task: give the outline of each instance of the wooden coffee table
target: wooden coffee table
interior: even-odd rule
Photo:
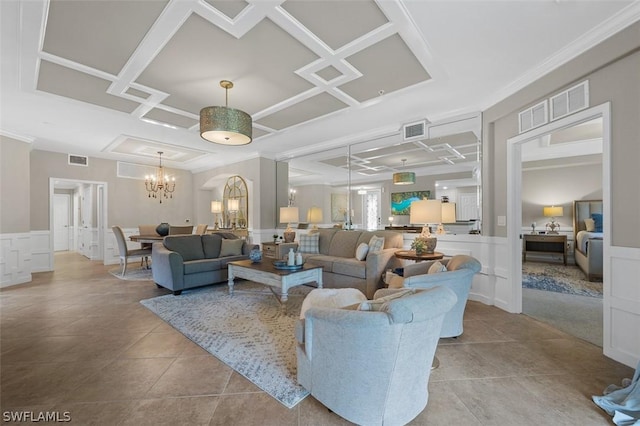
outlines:
[[[228,264],[228,279],[229,293],[233,296],[234,278],[242,278],[260,283],[268,286],[283,305],[288,299],[288,290],[293,287],[313,282],[317,283],[318,288],[322,288],[322,267],[320,266],[305,263],[301,269],[291,270],[285,270],[277,269],[273,264],[272,260],[264,259],[260,262],[254,263],[250,260],[233,261]]]
[[[415,250],[400,250],[395,252],[395,257],[401,259],[409,260],[413,260],[417,262],[422,261],[435,260],[439,260],[444,258],[444,254],[439,252],[429,253],[416,254]]]

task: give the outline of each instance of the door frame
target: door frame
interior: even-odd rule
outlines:
[[[546,135],[593,119],[602,118],[602,140],[603,144],[602,163],[603,225],[603,340],[603,349],[605,353],[611,353],[610,340],[611,331],[607,310],[611,307],[608,293],[611,283],[611,275],[609,265],[611,246],[610,162],[611,128],[611,105],[609,101],[552,122],[507,140],[507,245],[509,276],[512,284],[509,302],[509,312],[522,313],[522,243],[520,237],[522,226],[522,202],[521,198],[522,178],[522,169],[521,148],[523,144]]]
[[[107,260],[105,255],[106,251],[106,243],[107,239],[105,233],[105,227],[108,222],[108,186],[107,182],[76,179],[49,177],[49,228],[50,232],[49,241],[49,251],[51,254],[51,270],[55,270],[54,257],[54,225],[53,202],[55,191],[56,182],[84,184],[92,184],[97,186],[96,195],[97,220],[99,252],[97,260],[103,260],[103,264]]]

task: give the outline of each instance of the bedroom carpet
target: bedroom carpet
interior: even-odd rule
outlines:
[[[586,279],[584,274],[576,265],[566,265],[537,262],[523,262],[523,268],[522,279],[524,288],[550,291],[560,293],[571,294],[598,298],[602,298],[602,282],[591,282]]]
[[[313,288],[300,286],[290,290],[286,313],[282,310],[280,304],[268,287],[249,281],[242,281],[234,287],[234,295],[230,296],[226,284],[185,291],[180,296],[166,295],[144,300],[139,302],[201,347],[241,374],[288,408],[292,408],[310,393],[297,384],[297,365],[294,329],[303,299]]]

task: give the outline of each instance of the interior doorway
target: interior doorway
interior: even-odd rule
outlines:
[[[508,140],[507,147],[507,231],[508,248],[507,246],[510,284],[509,310],[518,313],[522,313],[522,242],[521,238],[522,230],[522,201],[521,197],[522,177],[522,147],[526,142],[543,137],[559,130],[566,129],[581,123],[596,119],[601,117],[603,129],[602,135],[603,157],[602,161],[603,197],[603,219],[605,232],[603,240],[604,254],[603,264],[607,263],[607,258],[611,245],[610,236],[607,232],[610,228],[611,207],[610,202],[610,181],[609,177],[610,165],[610,104],[606,103],[579,112],[555,121]],[[606,317],[609,303],[607,289],[610,277],[606,268],[603,278],[603,310],[604,314],[603,323],[603,349],[606,354],[610,340],[611,331],[607,325]]]
[[[602,117],[553,132],[523,144],[521,152],[521,187],[523,238],[550,239],[565,238],[569,262],[564,265],[562,253],[527,252],[527,261],[523,263],[522,313],[527,315],[583,340],[602,346],[603,311],[602,306],[602,283],[590,282],[584,272],[574,262],[574,251],[576,241],[574,229],[573,204],[574,200],[601,200],[603,187],[602,168]],[[560,217],[552,218],[544,216],[547,206],[556,206]],[[553,234],[548,234],[549,230],[547,226],[552,219],[558,225]]]
[[[49,187],[49,206],[51,269],[55,270],[54,252],[61,250],[75,251],[80,253],[90,260],[105,260],[106,245],[107,203],[107,182],[79,180],[60,178],[50,178]]]

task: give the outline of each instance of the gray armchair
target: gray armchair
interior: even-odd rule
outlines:
[[[120,262],[122,266],[122,276],[124,277],[126,273],[127,269],[128,259],[133,258],[141,258],[142,261],[146,261],[147,268],[148,266],[148,258],[152,253],[152,248],[130,249],[128,248],[124,233],[119,226],[113,226],[112,229],[114,233],[118,246],[120,255]]]
[[[352,422],[363,425],[403,425],[415,418],[426,407],[428,398],[428,382],[444,316],[456,301],[456,296],[451,290],[442,287],[423,291],[386,302],[381,306],[380,311],[364,311],[334,308],[311,307],[296,325],[298,382],[319,401],[338,415]]]
[[[444,286],[454,291],[458,300],[455,306],[445,316],[440,337],[457,337],[463,333],[463,317],[473,277],[481,268],[480,262],[473,257],[465,255],[456,255],[451,258],[439,261],[448,268],[446,272],[428,274],[427,271],[434,262],[421,262],[404,267],[404,274],[403,287],[412,288],[431,288],[437,286]]]

